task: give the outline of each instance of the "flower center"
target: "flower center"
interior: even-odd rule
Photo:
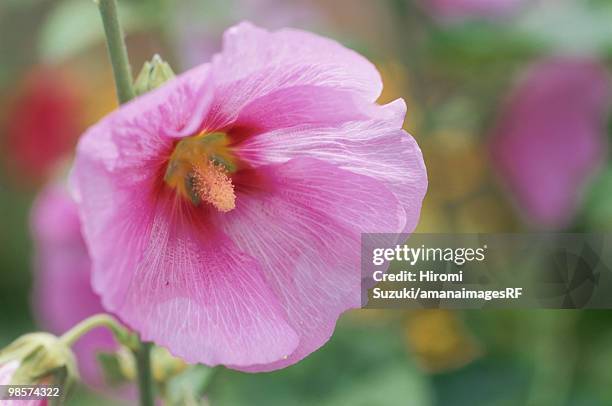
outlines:
[[[203,133],[198,135],[185,138],[178,142],[169,160],[163,180],[180,195],[191,201],[194,205],[198,206],[203,202],[210,204],[222,212],[227,212],[235,208],[235,199],[234,186],[229,175],[236,171],[235,159],[230,149],[227,135],[223,133]]]

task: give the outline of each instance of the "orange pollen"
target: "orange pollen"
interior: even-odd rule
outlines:
[[[233,184],[227,173],[227,170],[221,165],[217,165],[207,159],[205,162],[199,162],[193,166],[193,191],[201,200],[209,203],[222,212],[229,212],[235,208],[235,202],[236,198]]]

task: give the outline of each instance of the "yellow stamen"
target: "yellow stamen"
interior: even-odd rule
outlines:
[[[199,163],[194,166],[193,179],[193,191],[201,200],[209,203],[222,212],[228,212],[235,208],[235,201],[236,197],[234,191],[234,186],[227,174],[227,171],[220,165],[216,165],[209,160],[204,163]]]
[[[182,139],[175,147],[169,160],[164,177],[166,184],[175,190],[178,195],[187,199],[197,206],[204,202],[210,204],[222,212],[227,212],[235,208],[235,202],[236,198],[230,174],[236,171],[236,163],[235,158],[226,135],[222,133],[203,133],[195,136]]]

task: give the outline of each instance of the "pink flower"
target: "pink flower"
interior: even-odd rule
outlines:
[[[434,17],[442,21],[449,22],[455,22],[478,18],[498,18],[506,16],[516,11],[525,0],[419,0],[419,2],[424,9]]]
[[[35,282],[33,299],[35,312],[42,326],[55,334],[62,334],[82,320],[92,315],[104,312],[98,295],[93,292],[90,281],[90,274],[91,265],[81,233],[77,209],[66,188],[59,184],[52,184],[43,190],[34,204],[31,220],[33,237],[35,246]],[[97,353],[102,352],[111,352],[117,348],[111,333],[100,327],[88,333],[76,343],[74,348],[79,364],[79,372],[86,383],[95,387],[101,387],[104,382],[97,362]]]
[[[19,95],[9,104],[6,119],[6,149],[8,153],[6,159],[12,166],[13,172],[19,173],[19,179],[39,180],[45,178],[57,164],[74,146],[79,133],[83,130],[82,119],[83,114],[82,99],[78,87],[74,86],[71,78],[61,71],[45,68],[38,68],[28,73],[24,81],[19,87]]]
[[[383,88],[378,72],[366,59],[333,41],[305,32],[287,29],[270,33],[243,22],[225,32],[223,51],[209,63],[196,68],[120,108],[89,129],[79,143],[72,179],[93,267],[93,284],[106,309],[118,315],[144,338],[164,346],[186,361],[225,365],[247,371],[275,370],[297,362],[329,340],[340,312],[360,306],[360,234],[367,231],[410,232],[416,225],[427,182],[421,153],[415,141],[401,129],[406,109],[402,99],[381,107],[374,103]]]
[[[492,141],[493,162],[504,180],[515,194],[518,202],[532,221],[549,228],[559,228],[567,225],[575,211],[583,187],[605,157],[606,143],[604,126],[609,99],[608,94],[610,90],[607,73],[603,67],[594,61],[578,59],[559,59],[544,60],[531,67],[511,94],[508,104],[499,119]]]

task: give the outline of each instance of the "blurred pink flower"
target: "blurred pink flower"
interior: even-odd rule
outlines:
[[[65,187],[58,184],[48,185],[41,193],[34,204],[31,219],[31,225],[35,248],[35,282],[33,298],[35,312],[42,326],[55,334],[63,333],[84,319],[92,315],[104,312],[99,298],[91,289],[91,266],[86,247],[81,235],[77,208]],[[79,371],[87,384],[99,388],[103,383],[101,371],[98,366],[96,357],[98,352],[110,352],[117,348],[111,333],[100,327],[88,333],[76,343],[74,348],[79,364]]]
[[[6,114],[6,158],[19,175],[19,180],[37,180],[44,179],[59,161],[73,148],[80,133],[84,127],[82,123],[83,110],[81,96],[69,77],[63,72],[48,68],[38,68],[28,73],[18,89],[18,93],[8,106]]]
[[[445,22],[452,22],[483,18],[498,18],[507,16],[516,11],[525,0],[419,0],[419,2],[424,9],[435,18]]]
[[[118,315],[147,340],[154,341],[189,362],[224,365],[247,371],[275,370],[297,362],[329,340],[340,312],[360,306],[360,234],[367,231],[409,232],[415,227],[427,185],[425,167],[416,141],[401,129],[406,107],[401,99],[384,106],[374,104],[382,89],[381,78],[371,62],[333,41],[302,31],[286,29],[271,33],[244,22],[226,31],[223,50],[210,64],[201,65],[124,106],[88,130],[79,143],[71,179],[84,227],[84,233],[93,263],[93,284],[106,309]]]
[[[544,227],[559,228],[568,224],[574,213],[584,185],[602,162],[606,149],[605,122],[609,98],[609,79],[604,67],[591,60],[559,58],[542,61],[531,67],[511,94],[508,104],[501,114],[492,139],[492,152],[493,162],[503,179],[509,186],[529,218]]]

